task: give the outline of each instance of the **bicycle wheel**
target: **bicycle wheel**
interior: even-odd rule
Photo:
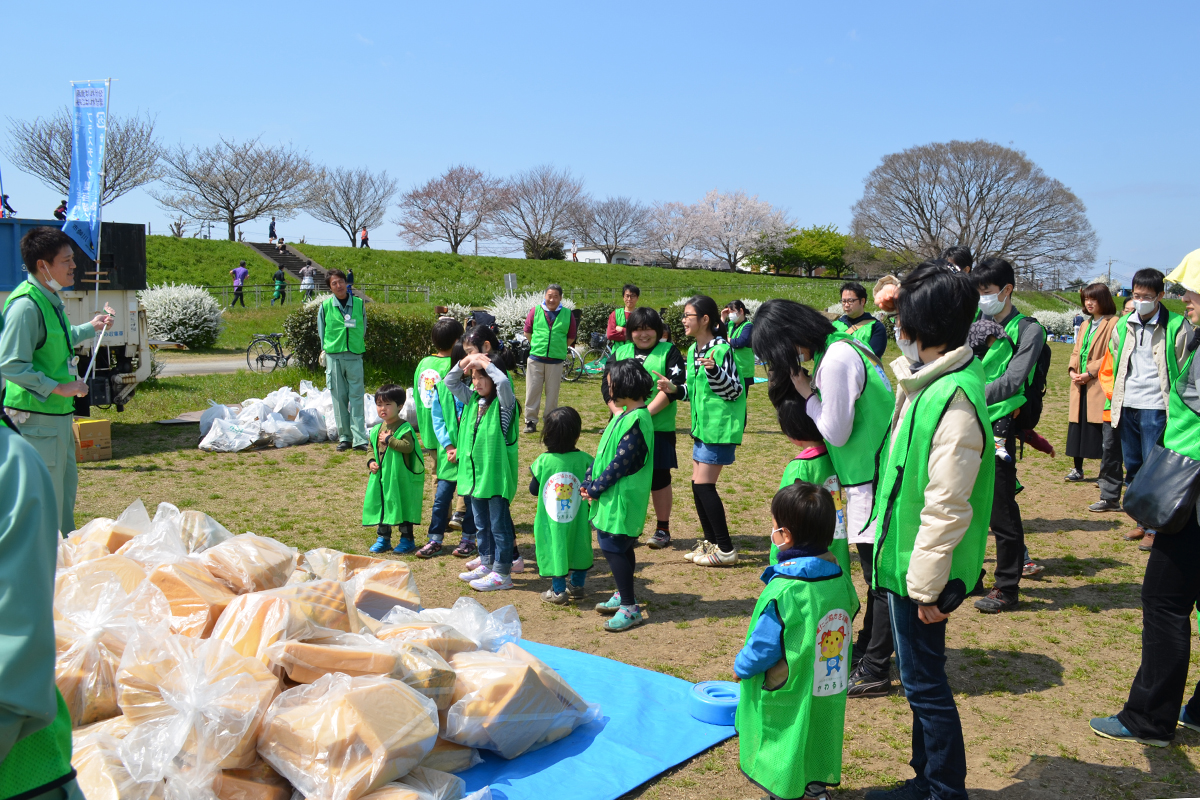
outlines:
[[[569,350],[568,356],[563,362],[563,379],[572,382],[578,381],[582,374],[582,362],[574,350]]]
[[[584,375],[590,376],[602,374],[604,370],[606,353],[603,350],[595,348],[590,348],[582,354],[582,368],[581,370]]]
[[[249,370],[259,373],[266,373],[273,372],[277,365],[278,359],[277,351],[267,339],[257,339],[252,341],[247,349],[247,362]]]

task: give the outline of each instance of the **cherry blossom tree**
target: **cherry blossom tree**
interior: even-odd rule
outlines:
[[[699,249],[728,264],[730,270],[736,270],[739,265],[756,252],[774,252],[786,247],[786,239],[793,227],[784,212],[740,190],[728,193],[722,193],[715,190],[709,191],[694,211],[698,231],[697,244]]]
[[[699,235],[697,207],[683,203],[673,201],[658,204],[651,209],[648,216],[646,237],[642,247],[637,252],[639,259],[645,261],[665,261],[671,268],[677,268],[696,252],[696,246]]]

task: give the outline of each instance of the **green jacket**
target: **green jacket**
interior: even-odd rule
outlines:
[[[405,523],[420,523],[423,514],[424,474],[425,470],[421,453],[414,448],[413,453],[403,454],[387,446],[381,455],[378,442],[383,426],[382,422],[372,427],[369,436],[373,456],[379,465],[379,471],[368,476],[363,509],[363,526],[394,525]],[[416,446],[415,434],[408,422],[402,422],[392,435],[398,439],[407,434],[413,435]]]
[[[56,293],[51,293],[30,277],[11,293],[4,305],[4,329],[0,339],[0,368],[5,378],[4,406],[48,415],[65,416],[74,413],[74,399],[53,394],[55,386],[75,380],[71,364],[76,343],[96,335],[91,325],[71,326],[67,320],[62,301]]]
[[[1191,351],[1172,386],[1172,390],[1169,396],[1167,422],[1164,434],[1164,446],[1194,460],[1200,460],[1200,414],[1184,401],[1183,392],[1193,383],[1192,370],[1196,351]],[[1191,391],[1195,393],[1195,387],[1191,385]]]
[[[779,487],[781,489],[796,482],[803,481],[821,486],[831,493],[836,513],[834,537],[829,549],[837,559],[839,565],[846,574],[850,574],[850,557],[847,534],[846,504],[843,492],[831,459],[827,452],[810,458],[797,457],[791,460],[785,468]],[[778,547],[772,542],[769,557],[771,565],[778,563]]]
[[[538,482],[540,488],[534,525],[534,534],[539,575],[565,577],[570,570],[588,570],[593,564],[592,538],[589,523],[590,508],[588,502],[581,497],[580,489],[593,458],[584,452],[576,450],[568,453],[542,453],[531,465],[530,472]]]
[[[740,378],[744,381],[753,381],[755,377],[756,361],[752,347],[740,347],[734,349],[734,355]],[[730,324],[727,338],[731,341],[736,338],[745,326],[752,323],[748,318],[738,325]]]
[[[635,425],[639,427],[647,445],[647,454],[643,466],[636,472],[622,477],[591,503],[590,520],[595,528],[611,535],[640,536],[646,519],[653,471],[654,435],[652,418],[644,406],[633,411],[626,411],[611,420],[602,435],[592,469],[592,477],[597,479],[614,459],[620,439]]]
[[[813,373],[815,377],[823,358],[829,347],[839,341],[848,342],[863,361],[865,372],[864,389],[855,402],[853,428],[849,438],[842,446],[835,446],[827,442],[830,457],[843,487],[867,484],[875,481],[880,454],[885,444],[895,403],[895,397],[881,362],[868,347],[851,336],[836,332],[827,337],[825,349],[815,355]]]
[[[991,383],[1004,375],[1017,351],[1020,338],[1020,322],[1028,317],[1018,312],[1003,325],[1007,338],[999,338],[994,341],[982,360],[986,382]],[[994,422],[1011,414],[1027,402],[1024,391],[1031,383],[1036,365],[1035,361],[1021,386],[1021,390],[1007,398],[988,404],[989,420]]]
[[[362,298],[351,295],[351,310],[348,321],[336,296],[331,296],[322,301],[321,310],[323,325],[322,348],[327,355],[346,352],[359,355],[365,353],[365,308]]]

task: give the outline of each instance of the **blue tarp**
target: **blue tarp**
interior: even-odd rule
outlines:
[[[567,796],[574,800],[614,800],[657,775],[734,735],[734,727],[702,723],[689,715],[687,702],[693,683],[593,655],[522,640],[519,645],[557,671],[588,702],[601,704],[601,718],[577,729],[567,738],[509,761],[483,750],[484,763],[460,774],[471,792],[490,784],[495,800],[542,800]]]

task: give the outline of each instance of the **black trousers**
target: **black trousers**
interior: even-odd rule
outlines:
[[[1010,463],[996,457],[994,496],[990,524],[996,543],[996,561],[994,586],[1007,595],[1013,596],[1017,595],[1022,572],[1025,550],[1024,532],[1019,507],[1016,501],[1016,482],[1017,478],[1015,461]],[[1010,433],[1005,440],[1005,447],[1015,460],[1015,436]]]
[[[1103,422],[1102,431],[1103,452],[1098,479],[1101,499],[1116,502],[1120,501],[1124,475],[1121,439],[1118,433],[1109,422]]]
[[[893,636],[886,589],[869,589],[865,603],[865,610],[858,636],[854,646],[854,658],[873,676],[884,678],[890,676],[890,660],[894,649]],[[857,547],[865,580],[869,588],[872,582],[874,543],[857,543]]]
[[[1151,550],[1142,586],[1143,624],[1141,664],[1132,684],[1127,701],[1117,718],[1138,737],[1173,740],[1187,682],[1192,636],[1190,613],[1200,599],[1200,526],[1192,513],[1187,525],[1176,534],[1158,534]],[[1188,715],[1194,719],[1200,719],[1200,684],[1187,704]]]

